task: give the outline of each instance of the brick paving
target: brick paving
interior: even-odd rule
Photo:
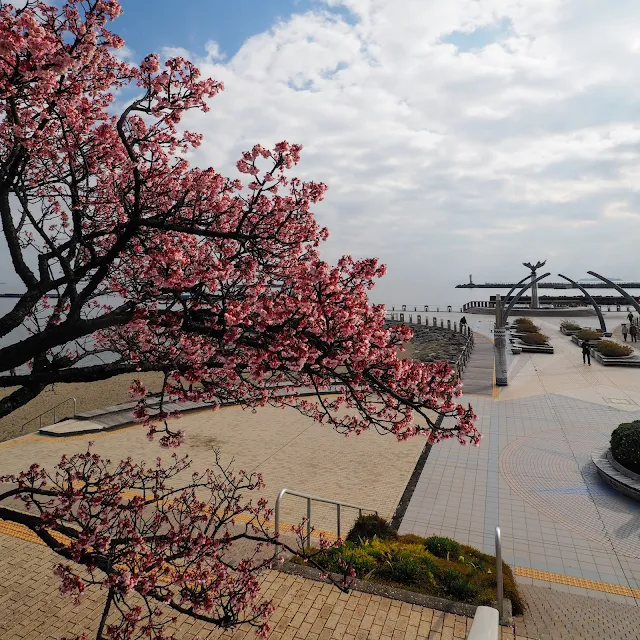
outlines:
[[[543,587],[522,585],[521,590],[529,608],[523,618],[517,618],[515,622],[516,637],[523,636],[537,640],[599,640],[603,639],[640,640],[640,608],[620,603],[606,601],[569,593],[563,593]]]
[[[264,597],[272,600],[277,609],[272,617],[270,640],[281,640],[299,638],[314,640],[340,639],[345,640],[412,640],[428,638],[432,640],[461,640],[466,638],[472,622],[469,618],[359,592],[344,594],[330,585],[273,571],[266,571],[261,592]],[[13,537],[0,534],[0,636],[4,640],[57,639],[65,635],[95,632],[106,593],[91,585],[78,605],[73,605],[69,599],[59,593],[53,571],[57,556],[47,548]],[[254,631],[246,625],[226,632],[182,615],[172,627],[178,639],[190,640],[194,638],[232,638],[236,640],[255,637]],[[506,628],[503,637],[513,639],[513,629]]]

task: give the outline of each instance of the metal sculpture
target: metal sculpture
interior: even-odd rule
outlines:
[[[531,270],[531,279],[532,287],[530,308],[539,308],[538,296],[538,292],[536,276],[537,269],[541,268],[546,264],[546,260],[542,262],[539,261],[534,265],[530,263],[522,263],[523,265]]]
[[[503,313],[503,325],[506,325],[508,317],[511,311],[515,305],[526,291],[527,289],[531,287],[544,278],[550,275],[550,271],[536,278],[520,290],[520,291],[514,298]]]
[[[634,307],[640,315],[640,305],[629,293],[609,279],[606,278],[592,271],[588,271],[587,273],[599,279],[609,285],[624,297],[630,305]]]
[[[606,334],[607,332],[605,321],[599,306],[594,299],[583,286],[582,286],[577,282],[567,277],[562,274],[558,274],[558,276],[566,280],[570,283],[576,288],[580,290],[585,296],[590,304],[594,307],[599,320],[601,329],[603,334]]]

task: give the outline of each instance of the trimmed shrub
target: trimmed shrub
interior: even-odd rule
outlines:
[[[578,331],[582,329],[582,327],[574,322],[567,320],[563,320],[560,325],[561,329],[563,329],[567,331]]]
[[[636,421],[629,423],[622,423],[612,432],[610,442],[611,452],[614,459],[627,469],[635,473],[640,474],[640,421]]]
[[[392,528],[387,520],[375,514],[360,515],[345,539],[349,542],[358,542],[361,540],[371,540],[375,536],[381,540],[396,539],[398,535],[396,531]]]
[[[602,337],[602,333],[593,329],[585,328],[579,331],[576,335],[579,340],[584,341],[598,340]]]
[[[601,354],[607,357],[622,357],[630,355],[633,353],[633,349],[629,346],[620,344],[610,340],[602,340],[597,342],[594,346]]]
[[[548,345],[548,338],[546,335],[539,333],[526,333],[519,339],[526,344],[531,345]]]
[[[449,559],[456,561],[460,555],[461,545],[457,542],[447,537],[431,536],[425,540],[424,547],[431,553],[437,557]]]

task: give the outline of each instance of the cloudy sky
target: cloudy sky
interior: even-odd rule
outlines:
[[[581,278],[589,268],[613,277],[640,278],[639,122],[640,84],[640,4],[633,0],[282,0],[123,0],[124,14],[113,26],[125,39],[133,61],[154,50],[166,56],[182,50],[208,74],[225,83],[226,91],[212,101],[210,113],[188,116],[186,127],[205,133],[205,141],[193,160],[230,174],[241,150],[286,139],[305,145],[298,175],[328,183],[327,198],[315,211],[332,232],[323,254],[333,262],[341,253],[380,257],[390,269],[373,298],[390,303],[445,302],[452,285],[474,275],[474,280],[519,279],[525,274],[520,262],[547,258],[549,270]]]

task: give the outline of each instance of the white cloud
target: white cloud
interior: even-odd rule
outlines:
[[[419,287],[428,292],[434,278],[451,285],[472,273],[477,281],[512,275],[516,280],[523,257],[550,258],[549,269],[578,278],[588,269],[638,278],[637,233],[620,233],[621,225],[632,221],[619,212],[639,212],[640,5],[634,0],[446,0],[316,0],[313,11],[299,13],[248,39],[234,56],[225,59],[214,41],[190,55],[205,73],[225,82],[226,90],[212,101],[209,114],[190,114],[184,121],[186,128],[205,133],[205,142],[192,159],[231,174],[240,152],[258,142],[268,146],[283,138],[305,145],[298,175],[329,184],[326,199],[315,212],[332,233],[324,254],[333,261],[339,254],[380,255],[390,268],[377,290],[374,297],[399,304]],[[483,32],[496,34],[492,41],[474,45]],[[463,39],[471,45],[456,47]]]

